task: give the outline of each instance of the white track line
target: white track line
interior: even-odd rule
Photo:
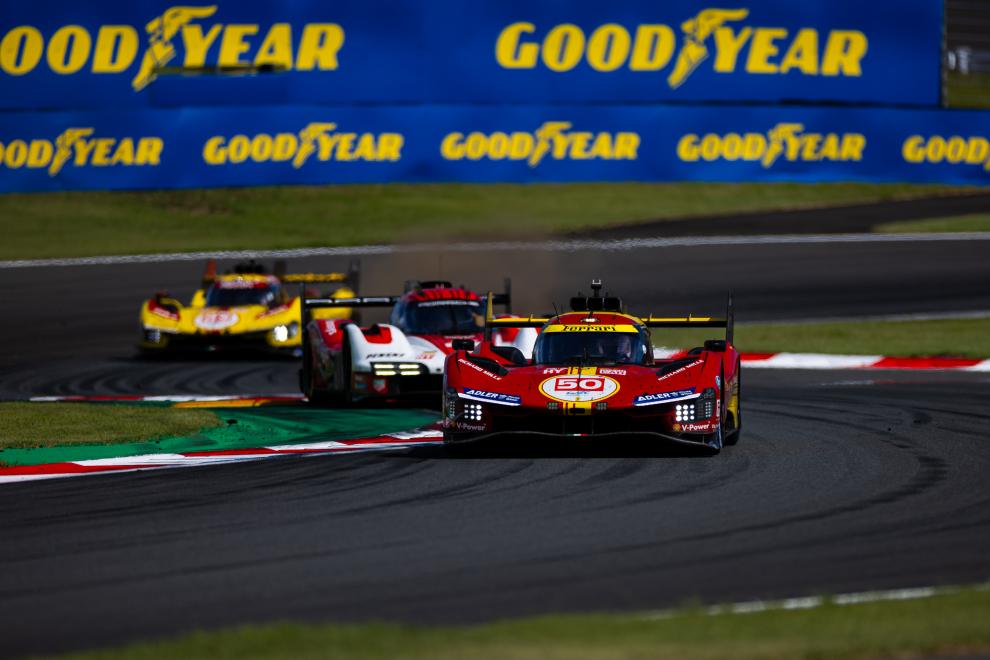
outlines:
[[[844,606],[875,602],[913,600],[955,593],[965,588],[970,589],[985,590],[990,589],[990,582],[967,587],[953,586],[938,587],[934,586],[848,593],[829,597],[818,596],[802,597],[768,601],[759,600],[715,605],[704,608],[703,612],[710,616],[729,614],[746,614],[778,610],[799,610],[812,609],[828,605]],[[650,620],[669,619],[682,613],[678,610],[661,610],[645,613],[642,617]]]
[[[369,245],[346,247],[328,247],[273,250],[205,251],[194,252],[51,259],[37,259],[0,261],[0,269],[154,263],[178,261],[194,261],[212,258],[225,259],[256,258],[260,259],[326,256],[359,256],[430,252],[523,251],[569,252],[579,250],[627,251],[631,250],[682,247],[745,245],[858,243],[870,243],[990,241],[990,232],[951,233],[782,235],[741,236],[721,236],[595,240],[567,240],[496,242],[466,242],[445,244]]]

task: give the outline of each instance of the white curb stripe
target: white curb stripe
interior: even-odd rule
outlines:
[[[867,356],[787,353],[777,353],[773,357],[763,360],[744,360],[743,364],[748,368],[791,368],[814,369],[851,369],[868,367],[880,361],[884,356]]]
[[[757,600],[715,605],[707,607],[703,610],[706,615],[713,616],[728,614],[746,614],[778,610],[800,610],[817,608],[827,604],[832,605],[844,606],[875,602],[912,600],[957,593],[963,589],[990,590],[990,583],[982,583],[968,587],[952,586],[939,587],[933,586],[847,593],[827,598],[819,596],[800,597],[769,601]],[[645,613],[643,618],[650,620],[667,619],[682,613],[677,610],[660,610]]]

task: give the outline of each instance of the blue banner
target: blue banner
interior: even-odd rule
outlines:
[[[503,0],[496,2],[384,0],[231,0],[181,5],[151,0],[47,0],[43,2],[4,2],[0,8],[0,109],[104,109],[273,104],[422,103],[499,104],[669,102],[817,102],[933,106],[939,103],[943,3],[938,0],[831,0],[822,3],[749,0],[710,7],[692,0],[561,1]]]
[[[900,181],[990,184],[990,112],[867,108],[744,106],[420,106],[303,106],[49,113],[4,113],[0,122],[0,192],[82,189],[121,189],[372,182],[466,181],[470,182],[655,181]]]

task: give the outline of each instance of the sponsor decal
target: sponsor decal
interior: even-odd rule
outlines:
[[[478,307],[480,306],[480,302],[473,300],[460,300],[452,299],[450,300],[437,300],[425,301],[417,303],[417,307],[455,306],[467,306]]]
[[[470,388],[464,388],[460,397],[468,399],[482,401],[504,405],[515,406],[521,405],[521,397],[515,395],[511,395],[491,392]]]
[[[249,161],[257,163],[266,162],[291,162],[292,168],[299,169],[312,157],[321,162],[333,161],[346,162],[362,161],[377,162],[394,162],[401,159],[401,150],[404,144],[404,136],[398,133],[359,133],[337,131],[337,124],[332,122],[311,122],[297,133],[286,132],[273,134],[261,133],[251,136],[239,133],[228,138],[220,135],[210,137],[204,144],[202,154],[204,162],[210,165],[240,164]]]
[[[716,431],[718,427],[718,422],[700,422],[698,423],[687,423],[679,424],[675,423],[673,426],[674,431],[689,432],[700,432],[707,433]]]
[[[661,393],[644,394],[637,397],[632,404],[635,406],[643,406],[661,404],[695,398],[701,395],[695,393],[695,388],[691,388]]]
[[[370,353],[365,356],[366,359],[383,358],[389,358],[402,357],[406,354],[398,352],[390,352],[388,353]]]
[[[542,373],[545,375],[554,374],[567,374],[571,370],[567,367],[552,367],[548,368],[544,368]]]
[[[486,429],[485,425],[481,424],[471,424],[465,423],[461,421],[455,421],[453,425],[456,428],[460,430],[477,431],[485,431]]]
[[[663,381],[681,374],[692,368],[702,364],[704,360],[697,360],[693,362],[668,373],[662,375],[657,378],[658,381]]]
[[[725,160],[730,161],[759,161],[763,168],[768,169],[781,159],[790,162],[814,162],[829,161],[838,162],[861,161],[866,144],[866,137],[860,133],[824,133],[806,132],[804,123],[781,122],[765,133],[728,133],[723,135],[709,133],[702,136],[692,133],[683,135],[677,145],[677,154],[680,161],[689,162]]]
[[[258,279],[253,279],[236,278],[232,279],[221,279],[216,281],[214,286],[223,289],[246,289],[265,288],[276,284],[278,282],[274,278]]]
[[[548,121],[532,132],[505,132],[499,131],[488,134],[476,131],[468,133],[452,132],[446,135],[442,141],[440,151],[444,159],[452,161],[504,160],[517,161],[526,161],[529,167],[537,167],[547,156],[553,160],[636,160],[641,139],[637,132],[606,132],[572,131],[573,123],[566,121]]]
[[[469,360],[462,359],[458,359],[458,363],[467,366],[472,369],[494,380],[501,380],[500,376],[485,369],[475,364]]]
[[[982,167],[985,171],[990,172],[990,141],[987,137],[977,136],[966,137],[955,135],[947,138],[939,135],[928,136],[912,135],[905,140],[902,146],[902,156],[905,162],[917,164],[926,163],[937,163],[960,164]]]
[[[9,169],[47,169],[49,176],[54,177],[67,165],[75,167],[156,166],[160,165],[164,144],[163,138],[154,136],[132,137],[106,137],[98,136],[94,127],[68,127],[53,140],[41,139],[13,139],[6,143],[0,142],[0,164]]]
[[[333,71],[339,67],[339,53],[345,42],[345,30],[337,23],[308,23],[295,30],[290,22],[225,24],[217,21],[218,4],[197,6],[172,6],[142,25],[103,25],[92,31],[80,25],[67,25],[57,28],[48,39],[36,26],[22,25],[13,27],[0,35],[0,69],[4,74],[17,76],[28,75],[42,66],[59,75],[72,75],[84,70],[89,73],[126,76],[131,74],[130,85],[135,92],[140,92],[153,83],[164,69],[194,72],[207,66],[234,71],[248,71],[266,67],[279,71]]]
[[[434,359],[437,354],[437,351],[429,351],[418,354],[415,359],[418,360],[422,360],[426,361]]]
[[[322,327],[324,334],[329,336],[337,333],[337,329],[336,325],[333,320],[321,320],[320,323]]]
[[[228,328],[236,324],[239,319],[238,315],[234,312],[222,310],[204,310],[197,315],[194,320],[194,324],[199,328],[205,330],[214,331]]]
[[[613,368],[598,368],[597,373],[601,375],[610,375],[623,376],[627,375],[627,370],[623,369]]]
[[[528,69],[545,68],[558,73],[579,69],[608,73],[622,69],[650,74],[666,70],[666,83],[672,90],[681,87],[703,62],[710,61],[712,70],[719,74],[733,74],[739,71],[756,75],[784,75],[797,73],[805,76],[846,77],[859,78],[862,74],[862,61],[869,48],[868,38],[862,31],[847,29],[819,30],[810,26],[795,30],[754,25],[749,8],[707,8],[683,21],[677,29],[665,24],[624,25],[612,22],[586,30],[571,22],[545,27],[526,21],[512,23],[501,30],[495,42],[495,59],[504,69]]]
[[[636,333],[637,331],[634,325],[628,324],[606,325],[583,325],[553,324],[546,327],[543,332],[605,332]]]
[[[569,375],[567,376],[553,376],[541,382],[539,389],[547,397],[556,401],[567,403],[575,403],[597,401],[607,399],[616,394],[620,388],[619,383],[611,377],[596,375]]]

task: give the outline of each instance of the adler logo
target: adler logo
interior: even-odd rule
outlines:
[[[763,168],[770,168],[782,159],[788,162],[861,161],[866,144],[865,135],[858,133],[819,133],[806,130],[805,125],[800,123],[779,123],[765,133],[686,134],[677,143],[677,154],[680,161],[689,162],[725,160],[730,161],[758,161]]]
[[[810,27],[795,30],[749,25],[750,11],[745,8],[708,8],[682,22],[676,30],[667,24],[653,23],[630,26],[609,22],[587,31],[570,22],[542,28],[531,22],[519,21],[504,27],[496,39],[495,56],[499,66],[508,69],[533,69],[542,67],[561,74],[583,66],[604,73],[625,69],[638,72],[667,71],[666,83],[672,90],[681,87],[704,62],[710,61],[713,71],[720,74],[731,74],[742,71],[748,74],[777,75],[795,72],[809,76],[837,77],[858,77],[862,75],[862,61],[868,50],[868,38],[858,30],[820,30]]]
[[[164,145],[163,138],[154,136],[136,137],[107,137],[98,135],[94,127],[69,127],[52,140],[44,139],[15,139],[5,143],[0,142],[0,164],[9,169],[47,169],[49,176],[55,177],[67,164],[76,167],[159,166]]]
[[[58,28],[47,39],[38,28],[30,25],[15,26],[2,35],[0,42],[0,71],[11,76],[25,76],[42,67],[60,75],[70,75],[86,70],[95,74],[132,74],[130,85],[138,93],[155,81],[161,71],[169,67],[190,71],[209,65],[235,70],[268,66],[283,70],[336,70],[339,65],[338,55],[346,40],[343,28],[337,23],[308,23],[295,33],[289,22],[279,22],[271,24],[217,22],[218,5],[172,6],[143,25],[103,25],[92,31],[80,25],[68,25]]]
[[[598,132],[573,130],[573,123],[566,121],[548,121],[532,132],[454,132],[446,134],[439,148],[444,159],[453,161],[468,160],[503,160],[524,161],[531,167],[536,167],[547,158],[554,160],[637,160],[640,137],[636,132]]]
[[[360,133],[339,131],[336,122],[311,122],[297,133],[261,133],[253,135],[213,136],[205,142],[202,154],[204,162],[210,165],[240,164],[250,160],[257,163],[268,162],[286,162],[298,170],[312,158],[322,162],[331,161],[351,162],[355,161],[392,162],[400,160],[405,137],[398,133]]]

